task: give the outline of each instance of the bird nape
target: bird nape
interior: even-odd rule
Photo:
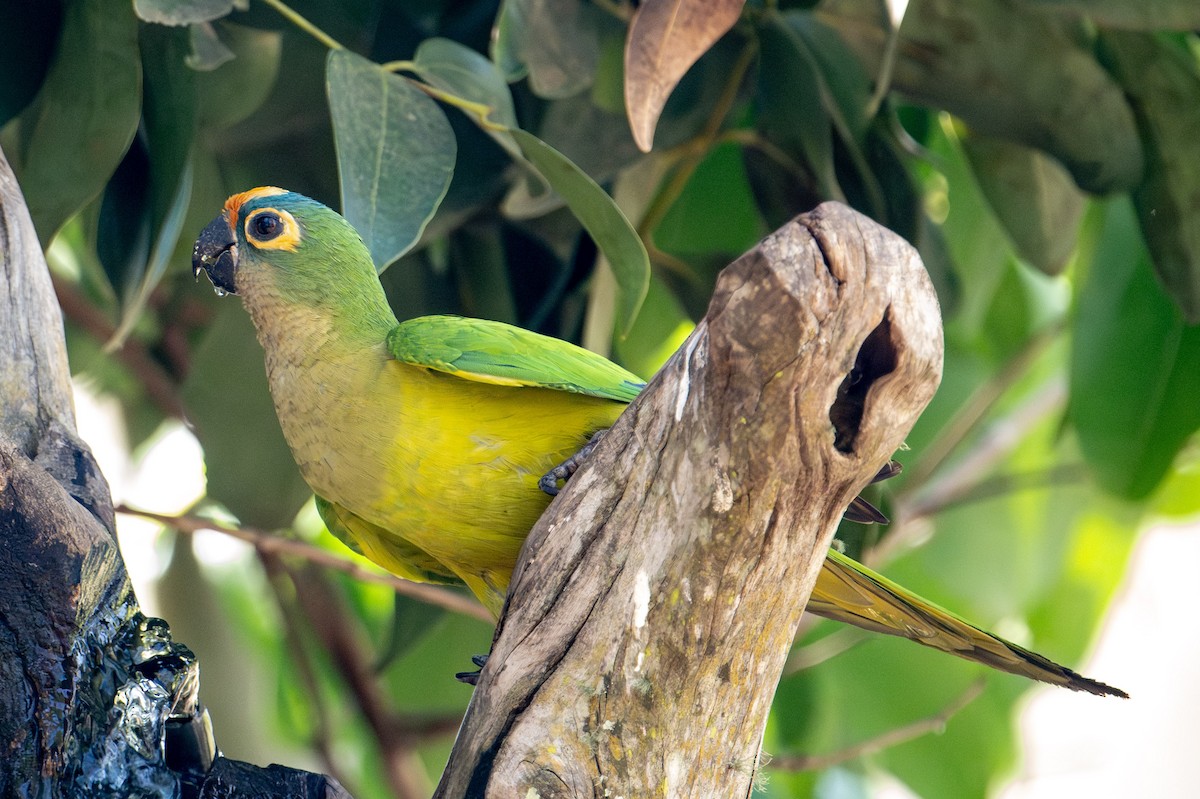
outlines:
[[[219,293],[239,294],[252,319],[264,353],[270,391],[282,430],[325,523],[346,545],[399,576],[414,581],[465,585],[498,616],[523,539],[551,500],[538,481],[577,453],[595,433],[609,427],[645,385],[640,378],[601,356],[567,342],[492,321],[433,315],[398,323],[388,304],[366,246],[345,218],[310,198],[274,187],[261,187],[229,197],[222,212],[201,232],[193,253],[193,274],[207,273]],[[1127,696],[1124,692],[1082,676],[1038,654],[999,639],[831,549],[807,607],[814,613],[873,631],[899,636],[1003,671],[1093,694]],[[850,509],[853,518],[883,522],[882,514],[860,499]]]

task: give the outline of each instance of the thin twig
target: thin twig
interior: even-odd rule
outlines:
[[[1065,323],[1059,322],[1048,326],[1029,339],[1022,348],[995,375],[980,386],[923,451],[915,463],[907,465],[904,484],[893,496],[901,502],[905,496],[918,492],[924,484],[943,464],[1008,390],[1023,377],[1036,362],[1039,356],[1063,333]]]
[[[674,149],[679,159],[672,174],[650,203],[637,228],[640,238],[650,241],[652,233],[682,193],[696,169],[708,154],[719,134],[721,127],[732,108],[743,80],[758,49],[751,43],[746,46],[738,58],[723,89],[701,131],[693,138]]]
[[[182,402],[179,396],[177,383],[151,355],[142,342],[130,337],[114,353],[115,357],[136,377],[152,403],[166,416],[181,419],[184,415]],[[86,299],[71,283],[51,273],[51,280],[64,316],[95,340],[102,343],[110,340],[117,329],[103,312]]]
[[[791,771],[814,771],[826,769],[863,756],[869,755],[931,733],[940,733],[949,719],[955,715],[973,701],[982,693],[985,683],[984,679],[978,679],[967,690],[936,714],[886,732],[876,737],[834,752],[818,755],[782,755],[773,757],[766,765],[773,769]]]
[[[412,582],[389,574],[372,570],[346,558],[341,557],[306,542],[287,538],[250,527],[233,527],[192,515],[165,515],[120,505],[116,512],[153,520],[188,534],[193,534],[201,530],[212,530],[251,544],[260,552],[293,556],[325,568],[341,572],[357,580],[385,585],[399,594],[458,613],[490,623],[495,621],[487,610],[472,599],[437,586]]]
[[[866,107],[866,117],[871,120],[876,116],[883,101],[890,90],[895,64],[900,33],[901,21],[888,18],[890,23],[874,91]]]
[[[773,162],[785,170],[797,181],[812,181],[811,172],[788,154],[785,150],[767,139],[756,131],[742,128],[725,131],[716,140],[717,144],[728,142],[736,144],[742,147],[757,150]]]
[[[293,583],[299,605],[350,691],[378,744],[387,778],[394,794],[399,799],[416,799],[428,795],[427,777],[413,768],[411,756],[415,740],[403,734],[364,654],[360,639],[349,622],[351,618],[341,598],[334,592],[322,573],[310,563],[295,569],[283,561],[279,561]]]
[[[844,626],[811,644],[798,647],[789,654],[784,666],[784,675],[790,675],[814,667],[847,651],[868,639],[870,634],[856,628]]]
[[[1061,409],[1067,398],[1066,380],[1056,377],[1049,380],[1004,418],[994,423],[965,457],[955,463],[954,468],[941,470],[935,478],[928,481],[918,493],[897,493],[893,498],[894,521],[891,532],[864,558],[869,566],[877,568],[906,546],[912,536],[921,534],[926,528],[917,522],[969,493],[995,465],[1014,450],[1034,426],[1042,422],[1048,415]]]
[[[280,0],[264,0],[265,3],[273,8],[298,28],[312,36],[331,50],[340,50],[344,48],[341,44]]]
[[[948,509],[1028,490],[1050,489],[1057,486],[1078,485],[1086,479],[1088,471],[1082,463],[1055,464],[1045,469],[1020,473],[999,474],[973,484],[961,486],[937,497],[935,502],[914,502],[909,509],[914,518],[928,517]]]
[[[307,694],[316,717],[316,721],[310,745],[320,755],[324,771],[350,790],[352,786],[342,774],[334,755],[331,737],[333,729],[311,660],[305,646],[300,631],[302,622],[294,602],[286,595],[284,582],[290,579],[277,555],[258,550],[259,558],[276,599],[284,624],[284,638]]]

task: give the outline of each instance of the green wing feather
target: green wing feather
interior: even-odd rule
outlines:
[[[498,322],[453,316],[425,316],[402,322],[390,331],[387,340],[388,348],[395,360],[452,374],[470,380],[501,385],[542,387],[624,402],[631,402],[645,386],[644,381],[600,355],[564,341]]]
[[[821,571],[806,609],[819,615],[877,632],[904,637],[933,648],[1007,672],[1093,694],[1127,696],[1124,692],[1083,676],[1036,653],[1013,644],[976,627],[955,614],[916,595],[859,563],[831,549]]]

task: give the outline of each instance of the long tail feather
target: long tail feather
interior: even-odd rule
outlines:
[[[1036,653],[1013,644],[972,625],[956,615],[921,598],[875,572],[831,549],[819,576],[807,609],[819,615],[876,632],[903,637],[924,645],[1013,674],[1097,695],[1128,696],[1124,691],[1085,677]]]

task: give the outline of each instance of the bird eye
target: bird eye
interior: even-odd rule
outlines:
[[[263,212],[256,215],[250,220],[248,228],[252,236],[259,241],[268,241],[279,235],[283,229],[283,224],[278,215],[272,212]]]

